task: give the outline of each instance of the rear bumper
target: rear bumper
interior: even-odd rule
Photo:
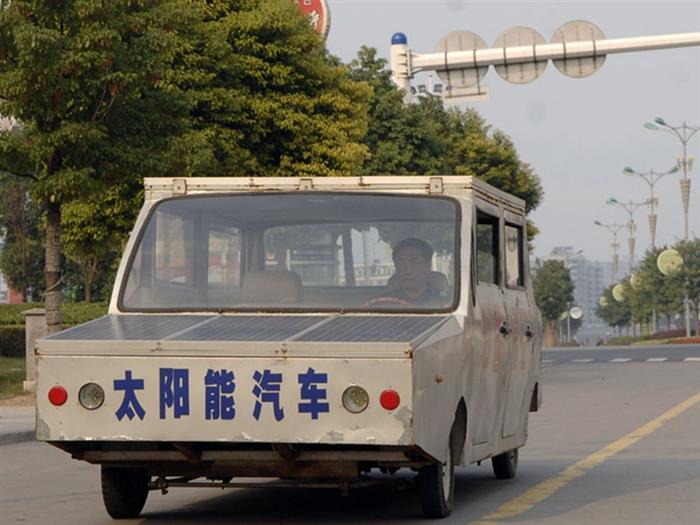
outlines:
[[[267,444],[249,445],[224,444],[216,442],[130,442],[109,442],[63,441],[50,443],[70,453],[73,458],[112,467],[146,468],[151,476],[205,477],[215,478],[238,477],[325,478],[355,478],[362,472],[376,467],[392,468],[411,467],[416,469],[435,460],[415,446],[375,446]]]

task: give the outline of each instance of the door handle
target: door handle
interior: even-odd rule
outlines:
[[[526,328],[525,333],[526,337],[531,338],[535,335],[534,334],[530,325],[527,325]]]
[[[500,326],[499,328],[499,332],[503,335],[505,336],[510,334],[511,330],[511,329],[507,322],[503,321]]]

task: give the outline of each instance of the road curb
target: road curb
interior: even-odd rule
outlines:
[[[24,431],[19,431],[0,434],[0,445],[6,445],[13,444],[30,441],[34,441],[36,434],[34,430],[28,430]]]

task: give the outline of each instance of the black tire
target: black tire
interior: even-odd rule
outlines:
[[[495,476],[498,479],[511,479],[515,477],[517,473],[518,457],[518,449],[516,449],[497,455],[492,458],[492,465]]]
[[[439,463],[433,464],[420,468],[418,475],[418,483],[423,511],[425,518],[444,518],[450,515],[452,510],[454,495],[454,463],[452,450],[452,446],[448,446],[446,464]]]
[[[103,466],[101,470],[101,485],[104,504],[107,512],[113,519],[128,519],[138,517],[145,504],[148,494],[148,483],[150,479],[146,470],[138,468],[111,468]]]

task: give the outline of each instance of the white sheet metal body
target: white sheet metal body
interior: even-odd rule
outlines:
[[[429,194],[454,197],[461,207],[459,304],[449,315],[435,315],[443,320],[416,340],[402,343],[314,343],[295,340],[266,342],[195,341],[130,341],[40,340],[37,347],[38,363],[37,437],[47,441],[163,441],[411,446],[437,460],[444,461],[447,439],[462,404],[466,418],[462,465],[522,446],[527,436],[528,408],[537,409],[541,396],[540,320],[530,285],[526,253],[524,258],[526,282],[519,295],[509,302],[504,287],[480,285],[472,292],[472,233],[477,205],[524,226],[524,202],[471,177],[452,176],[448,177],[401,177],[284,179],[266,178],[146,179],[146,202],[133,231],[139,232],[152,206],[160,200],[180,194],[316,191]],[[208,370],[234,370],[236,379],[236,419],[232,421],[206,419],[204,378]],[[158,392],[161,370],[186,369],[190,388],[188,414],[176,418],[173,406],[166,406],[163,416]],[[264,404],[261,418],[255,419],[254,372],[266,370],[285,375],[280,397],[285,419],[276,420],[270,405]],[[329,413],[319,413],[317,419],[297,410],[301,402],[299,376],[311,370],[328,375],[326,387]],[[142,404],[145,416],[116,418],[124,393],[115,391],[115,380],[124,379],[128,370],[132,379],[143,379]],[[370,407],[360,414],[350,414],[341,405],[342,390],[355,383],[365,387],[370,395]],[[90,381],[106,386],[105,406],[93,411],[84,410],[76,401],[79,387]],[[378,395],[385,388],[393,388],[402,396],[399,408],[389,412],[378,405]],[[49,405],[47,390],[57,383],[69,390],[68,402],[60,408]],[[504,319],[523,333],[510,339],[498,331]],[[115,291],[109,309],[110,316],[149,315],[120,313]],[[118,271],[115,290],[125,276],[125,257]],[[126,254],[134,249],[135,235],[131,235]],[[392,318],[392,314],[370,314],[375,317]],[[533,335],[525,338],[526,327]]]

